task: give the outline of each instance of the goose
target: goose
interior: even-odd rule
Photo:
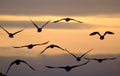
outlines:
[[[0,26],[9,36],[10,38],[14,38],[14,34],[15,36],[18,32],[19,33],[25,29],[23,29],[13,33],[8,32],[6,29],[1,26]]]
[[[52,44],[48,46],[41,52],[41,54],[45,52],[46,49],[51,48],[55,48],[55,47],[60,49],[64,51],[65,50],[61,47],[57,45],[53,44]]]
[[[46,66],[46,67],[51,69],[58,68],[63,69],[67,72],[71,71],[73,68],[79,67],[85,65],[90,61],[88,59],[88,61],[84,63],[79,65],[67,66],[54,67],[50,66]]]
[[[47,42],[39,44],[31,44],[18,47],[12,47],[15,48],[20,48],[27,47],[28,49],[32,49],[34,46],[43,45],[47,44],[49,41],[47,41]]]
[[[50,20],[45,23],[45,24],[40,27],[36,26],[38,25],[30,19],[33,24],[37,29],[37,32],[42,32],[43,27],[45,27],[50,21]]]
[[[99,32],[94,32],[89,35],[92,36],[98,34],[99,35],[101,40],[103,40],[106,34],[114,34],[114,33],[110,31],[106,31],[102,36]]]
[[[117,58],[98,58],[100,59],[96,58],[86,58],[84,59],[90,60],[94,60],[99,62],[100,63],[101,63],[106,60],[113,60]]]
[[[7,74],[10,69],[12,65],[17,64],[15,65],[20,65],[20,63],[24,63],[30,67],[34,72],[35,70],[35,69],[25,61],[23,60],[18,59],[14,61],[9,65],[9,66],[6,72],[6,76]]]
[[[81,60],[85,55],[91,51],[93,50],[91,49],[80,56],[78,57],[70,52],[66,49],[64,50],[69,53],[71,55],[77,60],[75,61],[81,61]]]
[[[62,19],[54,21],[53,23],[57,23],[58,22],[64,20],[67,22],[69,22],[71,20],[81,23],[83,23],[83,22],[70,18],[62,18]]]

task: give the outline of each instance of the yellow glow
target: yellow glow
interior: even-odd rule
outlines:
[[[89,36],[89,32],[90,33],[94,31],[93,29],[81,30],[71,30],[63,29],[65,30],[49,29],[43,29],[45,30],[41,33],[36,32],[36,29],[34,28],[29,28],[16,35],[14,39],[12,39],[8,38],[8,35],[2,30],[0,30],[0,31],[2,35],[0,39],[2,45],[0,45],[0,56],[22,56],[35,57],[39,55],[41,51],[49,45],[51,44],[55,44],[60,46],[64,48],[66,48],[71,52],[77,55],[82,54],[91,49],[92,47],[93,49],[89,54],[89,55],[104,54],[120,54],[119,47],[119,43],[120,43],[118,34],[120,31],[119,29],[108,29],[115,32],[115,35],[107,35],[105,39],[106,40],[101,41],[97,35],[95,36]],[[22,48],[16,49],[12,47],[14,46],[20,46],[29,44],[33,43],[42,43],[47,41],[51,41],[47,44],[42,46],[37,46],[32,49]],[[61,50],[57,48],[51,49],[50,48],[45,51],[44,55],[56,55],[67,54],[66,52],[62,51]],[[94,30],[99,30],[100,33],[105,33],[103,32],[107,29],[100,29],[98,28]],[[11,31],[15,31],[17,30],[13,28],[6,28],[9,29]],[[21,29],[22,28],[18,28],[16,29]]]
[[[71,16],[70,17],[75,19],[78,20],[79,20],[87,24],[103,25],[114,25],[115,27],[115,25],[119,26],[120,25],[120,21],[119,23],[120,19],[119,15],[118,17],[114,16],[116,17],[110,16],[106,16],[100,15],[102,16],[90,16],[86,17],[76,16]],[[50,19],[52,21],[54,21],[62,18],[69,17],[69,16],[54,16],[46,15],[48,16],[44,15],[46,16],[41,15],[37,16],[24,16],[10,15],[0,15],[0,21],[29,21],[30,18],[36,21],[48,21]],[[66,21],[62,21],[60,22],[64,22]],[[75,21],[71,21],[72,23]]]

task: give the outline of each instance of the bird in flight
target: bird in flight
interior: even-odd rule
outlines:
[[[2,73],[0,73],[0,76],[7,76]]]
[[[79,23],[83,23],[83,22],[70,18],[62,18],[62,19],[54,21],[53,23],[56,23],[60,21],[65,20],[67,22],[69,22],[71,20],[75,21]]]
[[[30,19],[33,24],[37,29],[37,32],[42,32],[43,27],[45,27],[50,21],[50,20],[45,23],[45,24],[40,27],[38,27],[38,25]]]
[[[0,26],[9,36],[10,38],[14,38],[14,34],[15,36],[18,32],[19,33],[25,29],[23,29],[18,31],[14,33],[11,33],[6,30],[6,29],[1,26]]]
[[[61,47],[57,45],[52,44],[48,46],[41,52],[41,54],[45,52],[46,49],[51,48],[55,48],[55,47],[60,49],[64,51],[65,50]]]
[[[85,65],[90,61],[88,59],[88,61],[84,63],[79,65],[67,66],[54,67],[50,66],[45,66],[48,68],[55,69],[53,68],[58,68],[63,69],[67,72],[71,71],[73,68],[79,67]]]
[[[80,56],[78,57],[70,52],[66,49],[64,50],[69,53],[71,55],[77,60],[75,61],[81,61],[81,60],[85,55],[91,51],[93,50],[91,49]]]
[[[114,33],[110,31],[106,31],[102,36],[99,32],[94,32],[88,35],[92,36],[98,34],[99,35],[101,40],[103,40],[106,34],[114,34]]]
[[[30,67],[34,72],[35,70],[35,69],[25,61],[23,60],[18,59],[14,61],[9,65],[9,66],[6,72],[6,76],[12,65],[13,66],[14,64],[19,65],[21,64],[19,63],[24,63]]]
[[[96,58],[86,58],[84,59],[90,60],[94,60],[99,62],[100,63],[101,63],[106,60],[113,60],[117,58],[98,58],[100,59]]]
[[[18,47],[12,47],[15,48],[20,48],[27,47],[28,49],[32,49],[34,46],[43,45],[47,44],[49,41],[39,44],[31,44]]]

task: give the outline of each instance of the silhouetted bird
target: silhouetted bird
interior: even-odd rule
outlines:
[[[45,27],[50,21],[50,20],[45,23],[45,24],[40,27],[38,27],[36,23],[31,20],[31,21],[36,28],[37,28],[37,32],[42,32],[43,27]]]
[[[25,61],[23,60],[18,59],[14,61],[9,65],[9,66],[6,72],[6,74],[7,74],[13,64],[20,65],[21,62],[26,64],[27,65],[34,71],[36,70]]]
[[[83,54],[79,57],[78,57],[70,52],[66,49],[64,50],[66,51],[73,56],[76,60],[77,61],[81,61],[82,58],[88,53],[92,50],[93,49],[91,49]]]
[[[67,22],[69,22],[71,20],[81,23],[83,23],[83,22],[70,18],[62,18],[62,19],[54,21],[53,23],[54,23],[64,20]]]
[[[86,58],[84,59],[91,60],[95,60],[99,62],[100,63],[101,63],[106,60],[113,60],[117,58],[99,58],[101,59],[95,58]]]
[[[13,38],[15,34],[16,34],[24,30],[24,29],[18,31],[14,33],[11,33],[6,30],[6,29],[1,26],[0,27],[10,36],[8,37]]]
[[[55,47],[60,49],[64,51],[64,49],[57,45],[52,44],[48,46],[40,53],[42,54],[46,49],[50,48],[54,48]]]
[[[74,68],[79,67],[85,65],[90,61],[88,59],[88,61],[84,63],[79,65],[67,66],[54,67],[50,66],[45,66],[48,68],[55,69],[53,68],[58,68],[63,69],[68,72],[72,70]]]
[[[7,76],[2,73],[0,73],[0,76]]]
[[[47,42],[39,44],[31,44],[23,46],[17,47],[13,47],[16,48],[20,48],[27,47],[28,49],[32,49],[34,46],[43,45],[47,44],[49,41],[47,41]]]
[[[99,32],[94,32],[89,35],[92,36],[98,34],[99,35],[101,40],[103,40],[105,35],[108,34],[114,34],[114,33],[110,31],[106,31],[102,36]]]

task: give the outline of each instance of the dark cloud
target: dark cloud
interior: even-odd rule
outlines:
[[[8,1],[10,0],[4,1],[6,0],[1,0],[0,5],[0,14],[4,14],[21,15],[79,15],[83,16],[87,15],[91,15],[108,14],[119,14],[120,12],[119,8],[120,6],[120,1],[118,0],[23,0],[25,1],[21,0],[12,0]]]
[[[84,63],[84,60],[80,62],[76,62],[74,59],[74,58],[67,54],[63,54],[65,55],[58,55],[50,56],[46,55],[42,56],[44,55],[37,57],[32,57],[34,58],[30,57],[4,57],[0,56],[0,72],[1,72],[5,73],[7,68],[8,68],[9,64],[16,59],[21,59],[26,61],[34,67],[37,71],[35,71],[35,72],[28,68],[26,65],[22,64],[18,66],[12,66],[8,74],[10,76],[22,76],[20,75],[24,76],[28,75],[29,76],[56,76],[54,75],[61,76],[119,76],[120,74],[120,57],[119,53],[118,55],[89,55],[88,57],[117,57],[117,59],[112,61],[106,61],[102,63],[99,63],[95,61],[91,61],[91,62],[84,66],[79,67],[74,69],[69,72],[67,72],[61,69],[50,69],[45,67],[44,65],[59,66],[74,65]]]

